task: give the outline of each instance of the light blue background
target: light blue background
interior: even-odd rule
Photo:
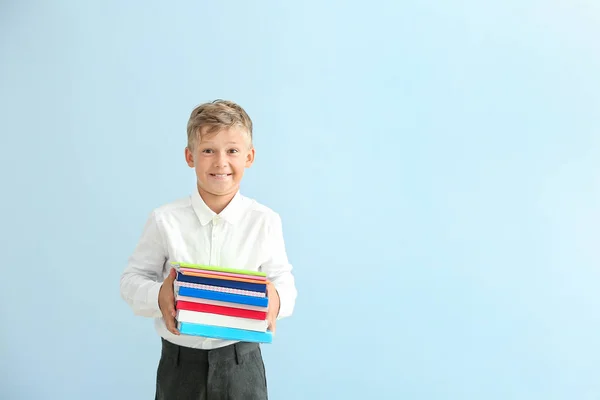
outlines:
[[[600,7],[592,0],[474,2],[470,1],[268,2],[120,2],[114,1],[2,2],[0,23],[1,241],[2,245],[0,395],[1,399],[152,399],[160,343],[149,320],[134,316],[119,295],[119,278],[151,209],[188,194],[194,188],[194,172],[184,164],[185,126],[191,108],[214,98],[234,99],[245,107],[255,122],[256,163],[245,179],[244,192],[280,212],[291,260],[294,264],[299,294],[295,316],[280,322],[275,343],[264,348],[271,399],[544,399],[600,399],[600,294],[600,160]]]

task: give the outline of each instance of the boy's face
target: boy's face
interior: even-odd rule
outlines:
[[[186,161],[189,166],[195,169],[198,187],[201,194],[217,196],[233,195],[239,188],[245,169],[250,167],[254,160],[255,150],[251,148],[245,129],[237,127],[231,127],[209,135],[202,133],[197,140],[193,150],[186,148],[185,153]]]

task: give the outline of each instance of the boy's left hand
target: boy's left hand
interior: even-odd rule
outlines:
[[[280,304],[279,294],[272,283],[268,281],[267,286],[267,296],[269,300],[267,314],[268,328],[274,335],[276,327],[276,320],[279,312]]]

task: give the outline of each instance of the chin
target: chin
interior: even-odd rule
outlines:
[[[205,192],[212,195],[219,196],[227,195],[233,193],[237,191],[237,186],[233,185],[226,187],[215,187],[211,185],[202,185],[201,184],[200,189]]]

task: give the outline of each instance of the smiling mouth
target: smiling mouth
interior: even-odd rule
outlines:
[[[233,175],[231,174],[209,174],[210,176],[218,178],[223,178]]]

